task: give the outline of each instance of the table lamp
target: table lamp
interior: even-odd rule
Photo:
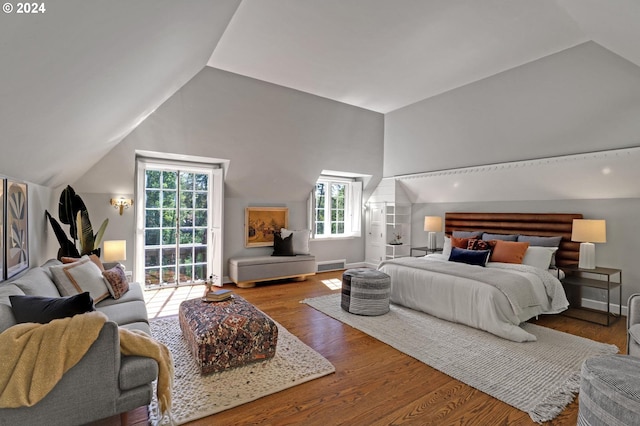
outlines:
[[[103,257],[105,262],[120,262],[126,260],[126,240],[112,240],[108,241],[104,241],[103,246]]]
[[[438,216],[425,216],[424,221],[424,231],[428,232],[428,239],[427,246],[430,250],[434,250],[437,248],[436,243],[436,232],[442,232],[442,218]]]
[[[606,242],[606,220],[573,219],[571,241],[581,242],[580,246],[579,261],[578,267],[584,269],[596,269],[595,252],[595,243],[602,243]]]

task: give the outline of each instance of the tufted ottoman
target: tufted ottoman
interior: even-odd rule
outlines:
[[[184,337],[200,368],[202,374],[221,371],[225,369],[241,366],[248,363],[265,360],[275,356],[278,333],[277,325],[272,319],[238,295],[231,299],[220,302],[205,302],[200,299],[193,299],[182,302],[179,307],[179,323]]]
[[[640,359],[625,355],[613,355],[594,358],[585,360],[582,366],[582,374],[579,397],[578,425],[589,426],[629,425],[640,424]]]
[[[377,270],[366,268],[357,268],[348,270],[343,273],[342,280],[341,308],[346,311],[354,314],[372,316],[386,314],[389,310],[390,282],[390,277],[386,274]]]

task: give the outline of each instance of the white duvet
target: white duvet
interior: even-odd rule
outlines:
[[[531,266],[489,262],[486,267],[502,269],[510,273],[523,275],[532,283],[535,294],[539,301],[539,306],[525,308],[519,315],[515,313],[507,297],[498,289],[490,285],[471,279],[418,269],[398,264],[383,262],[378,269],[391,276],[391,302],[447,320],[484,330],[506,339],[518,342],[535,341],[536,337],[522,329],[519,325],[527,320],[540,314],[549,314],[558,313],[568,308],[568,302],[560,281],[547,271]],[[448,261],[444,255],[436,254],[414,259],[419,262]],[[480,266],[460,264],[461,268],[480,268]]]

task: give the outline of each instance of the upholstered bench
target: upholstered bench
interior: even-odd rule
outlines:
[[[229,258],[229,277],[238,287],[243,288],[254,287],[256,282],[293,278],[300,281],[304,281],[308,275],[315,275],[316,269],[315,255],[297,255],[295,256],[267,256],[247,257]]]
[[[626,355],[612,355],[587,359],[583,362],[579,398],[578,426],[638,425],[640,421],[640,359]]]
[[[184,301],[179,305],[179,323],[184,337],[200,369],[202,374],[220,371],[271,358],[275,355],[278,333],[277,325],[272,319],[240,296],[236,295],[232,298],[221,302],[205,302],[200,299],[195,299]]]
[[[372,316],[386,314],[389,310],[390,284],[390,279],[389,275],[377,270],[366,268],[354,268],[344,272],[342,277],[341,304],[342,309],[353,314]]]

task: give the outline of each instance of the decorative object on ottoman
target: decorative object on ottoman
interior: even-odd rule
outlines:
[[[185,301],[180,304],[179,311],[179,319],[180,327],[193,355],[200,368],[202,374],[214,372],[272,358],[275,354],[278,334],[278,330],[274,321],[261,311],[241,297],[237,295],[235,297],[221,302],[204,302],[200,298]]]
[[[624,355],[612,355],[587,359],[582,365],[582,374],[579,397],[578,425],[600,426],[606,426],[614,424],[625,425],[637,424],[640,417],[640,359]]]
[[[389,310],[390,282],[390,276],[378,270],[366,268],[356,268],[345,271],[342,278],[342,290],[341,307],[346,311],[355,314],[372,316],[386,314]]]

